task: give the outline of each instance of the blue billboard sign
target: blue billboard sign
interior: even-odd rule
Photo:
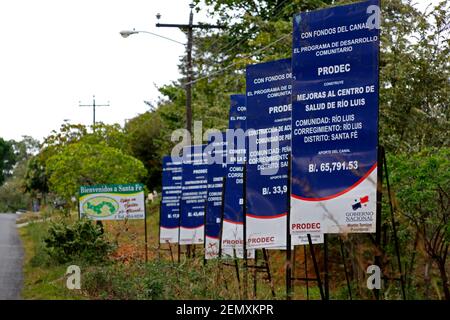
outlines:
[[[204,152],[205,145],[195,145],[183,147],[182,182],[181,211],[179,244],[204,244],[204,221],[205,207],[207,192],[207,167],[206,158]]]
[[[208,158],[208,165],[207,180],[208,180],[207,195],[205,225],[205,259],[211,259],[219,257],[219,249],[222,213],[222,196],[224,185],[224,178],[227,174],[226,157],[226,134],[218,132],[217,133],[209,135],[208,140],[209,144],[205,149],[205,153]]]
[[[287,189],[288,157],[290,151],[291,129],[291,84],[292,80],[291,65],[291,58],[246,66],[247,96],[246,100],[247,112],[247,129],[248,133],[246,194],[247,198],[247,210],[246,219],[248,248],[282,248],[286,246]]]
[[[162,193],[160,217],[160,243],[178,243],[179,227],[179,217],[180,201],[182,189],[182,163],[173,161],[172,160],[171,156],[163,156],[162,177]]]
[[[371,0],[353,4],[297,14],[294,18],[292,69],[294,79],[292,93],[292,185],[291,208],[291,234],[301,234],[368,232],[375,232],[376,208],[378,130],[378,95],[379,89],[378,78],[380,11],[379,0]]]
[[[227,141],[227,171],[225,187],[223,228],[222,235],[222,249],[235,249],[242,254],[243,246],[243,166],[245,159],[245,141],[246,119],[246,102],[245,95],[239,94],[230,96],[229,128],[226,133]]]

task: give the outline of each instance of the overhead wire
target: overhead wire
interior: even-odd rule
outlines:
[[[218,70],[212,72],[207,75],[202,76],[198,78],[184,84],[184,85],[191,84],[195,83],[204,79],[214,76],[223,72],[238,64],[238,62],[229,64],[225,67]],[[288,36],[292,35],[292,31],[291,33],[284,36],[276,40],[262,48],[255,51],[251,54],[242,58],[245,59],[250,58],[255,55],[267,49],[274,44],[279,42],[284,39]],[[239,44],[247,40],[252,35],[251,31],[257,27],[253,27],[246,36],[245,36],[230,46],[224,45],[226,46],[222,46],[227,49],[223,54],[225,55],[233,49]],[[282,6],[288,0],[284,0],[278,4],[274,9],[275,11]],[[283,14],[283,11],[278,12],[273,18],[275,19],[279,17]],[[287,8],[296,4],[293,2],[285,7]],[[214,54],[221,52],[217,50]],[[212,47],[212,44],[209,46]]]
[[[210,74],[202,76],[189,82],[184,83],[184,85],[193,84],[199,81],[210,78],[211,77],[221,73],[226,70],[238,64],[240,62],[235,62],[223,68],[210,73]],[[290,36],[292,36],[292,32],[289,33],[281,37],[270,43],[262,48],[258,49],[250,54],[246,56],[245,56],[241,59],[246,59],[250,58],[259,53],[269,48],[275,44],[285,39]]]
[[[239,40],[226,44],[223,46],[216,49],[213,55],[215,55],[221,52],[223,52],[223,54],[225,54],[229,52],[233,49],[239,44],[248,39],[252,36],[251,32],[258,28],[256,26],[251,28],[245,36],[244,36]],[[284,0],[278,4],[273,10],[275,11],[281,7],[284,3],[288,1],[289,0]],[[276,19],[280,17],[284,11],[280,11],[280,12],[273,16],[272,19]],[[288,7],[294,5],[294,2],[293,2],[286,7]],[[212,45],[209,46],[212,47]]]

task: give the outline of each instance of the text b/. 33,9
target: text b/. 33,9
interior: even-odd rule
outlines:
[[[287,193],[287,185],[284,185],[280,186],[273,186],[272,188],[268,187],[263,187],[262,189],[262,193],[263,195],[276,194],[283,194]]]

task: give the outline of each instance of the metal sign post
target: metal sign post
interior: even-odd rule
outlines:
[[[317,278],[316,278],[322,300],[325,300],[325,295],[323,290],[322,283],[318,266],[315,254],[314,249],[311,238],[311,236],[308,232],[307,236],[309,244],[310,252],[310,253],[312,257],[314,268],[316,275]]]
[[[177,254],[177,259],[178,263],[180,263],[181,255],[180,235],[181,232],[180,231],[181,219],[181,215],[182,205],[180,200],[179,205],[179,219],[178,226],[179,224],[178,233]]]
[[[377,163],[381,165],[378,171],[377,169],[377,190],[376,213],[376,228],[375,241],[374,243],[376,247],[376,251],[374,259],[374,265],[381,267],[381,222],[382,200],[382,191],[383,171],[382,160],[383,162],[382,153],[382,146],[378,146]],[[373,290],[376,300],[379,300],[380,296],[380,291],[378,288]]]
[[[288,179],[287,186],[287,211],[286,234],[286,299],[291,301],[292,297],[292,260],[291,243],[290,224],[291,202],[290,203],[291,195],[291,152],[289,152],[288,157],[288,171],[287,175]],[[295,252],[295,247],[294,250]]]
[[[324,259],[324,292],[325,300],[329,300],[329,283],[328,264],[328,234],[324,234]]]
[[[269,253],[267,249],[263,248],[262,250],[265,263],[266,266],[267,278],[271,289],[272,297],[275,298],[276,294],[275,295],[274,285],[270,270],[270,264]]]
[[[147,207],[145,199],[144,200],[144,223],[145,241],[145,261],[147,264],[148,260],[148,237],[147,232],[147,211],[146,207]]]
[[[244,266],[244,273],[243,277],[244,285],[244,299],[248,300],[248,268],[247,245],[246,222],[247,207],[246,182],[247,175],[246,168],[246,161],[244,161],[243,166],[243,244]]]
[[[406,296],[405,283],[404,275],[402,270],[400,250],[398,240],[397,231],[392,200],[391,196],[391,192],[389,178],[386,158],[385,149],[381,147],[382,156],[383,160],[383,166],[385,171],[386,177],[386,182],[388,194],[389,203],[390,207],[391,221],[393,230],[394,242],[397,259],[398,267],[400,275],[400,281],[402,293],[403,300],[406,300]]]
[[[340,238],[339,236],[340,248],[342,260],[344,266],[344,270],[346,279],[347,287],[349,298],[351,301],[352,299],[352,295],[351,288],[348,271],[347,268],[345,255],[343,243],[341,236]]]
[[[207,262],[206,255],[206,231],[207,219],[206,221],[207,213],[208,202],[206,199],[204,209],[204,239],[203,244],[204,252],[203,263],[205,266]],[[207,189],[208,191],[208,186]]]
[[[157,249],[158,253],[158,260],[162,259],[161,258],[161,254],[160,251],[162,250],[161,245],[161,225],[162,207],[162,197],[160,203],[159,207],[159,211],[158,232],[158,245]]]
[[[219,240],[219,259],[221,259],[222,255],[222,245],[223,225],[224,214],[225,200],[225,193],[226,181],[226,177],[225,175],[222,179],[222,187],[221,202],[222,200],[221,207],[220,227]]]

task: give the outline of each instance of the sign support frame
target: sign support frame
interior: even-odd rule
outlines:
[[[181,247],[180,243],[181,225],[181,213],[182,205],[180,200],[179,209],[179,219],[178,226],[179,224],[178,231],[178,241],[177,246],[178,248],[177,252],[177,256],[178,264],[180,263],[181,257]]]
[[[328,234],[324,234],[323,252],[324,254],[324,300],[329,300],[329,282],[328,263]]]
[[[247,251],[246,224],[247,218],[246,220],[247,210],[247,201],[246,186],[247,172],[246,167],[247,169],[247,161],[245,160],[243,164],[243,238],[244,272],[243,278],[244,284],[244,299],[248,299],[248,262]]]
[[[403,300],[406,300],[405,281],[401,261],[401,257],[398,240],[397,230],[392,199],[389,179],[387,162],[386,155],[384,147],[381,147],[382,159],[382,166],[384,170],[386,177],[386,187],[387,187],[390,210],[391,221],[394,239],[394,243],[397,259],[398,266],[398,270],[400,274],[399,280],[401,285],[402,295]]]
[[[219,245],[219,259],[223,258],[222,257],[222,242],[223,228],[224,210],[225,202],[225,198],[226,178],[226,174],[223,178],[222,176],[222,188],[221,201],[222,199],[221,208],[221,215],[220,226]]]
[[[145,239],[144,237],[145,245],[145,261],[147,264],[148,260],[148,239],[147,217],[147,204],[144,198],[144,227]]]
[[[203,244],[204,252],[203,263],[205,266],[207,262],[206,255],[206,228],[207,220],[206,218],[208,205],[208,201],[206,198],[204,208],[204,231]],[[208,182],[207,185],[206,193],[208,196]]]
[[[306,245],[303,246],[304,256],[304,262],[305,280],[306,286],[307,300],[309,300],[309,280],[308,275],[307,254],[307,250]]]
[[[240,279],[239,264],[237,259],[236,250],[237,249],[233,248],[233,255],[234,265],[228,264],[224,262],[221,261],[222,257],[222,241],[223,227],[223,223],[225,207],[225,201],[226,183],[227,177],[226,175],[222,177],[222,188],[221,201],[222,199],[221,208],[221,216],[220,220],[221,226],[220,225],[219,247],[219,259],[220,271],[223,271],[223,266],[234,266],[235,268],[237,283],[238,284],[239,296],[241,296],[241,288]],[[226,289],[227,290],[229,289],[228,288],[225,281]]]
[[[309,245],[310,253],[312,257],[314,267],[316,275],[317,278],[316,278],[322,300],[325,300],[325,297],[322,285],[322,283],[315,254],[314,249],[313,243],[312,242],[310,233],[308,233],[307,236]]]
[[[348,293],[350,300],[352,300],[352,295],[350,281],[346,263],[345,254],[342,237],[339,236],[340,247],[341,255],[344,267],[344,272],[345,274],[347,287]]]
[[[291,241],[290,226],[291,204],[291,152],[289,152],[288,156],[287,189],[287,201],[286,236],[286,300],[291,300],[293,292],[292,279],[292,258]],[[294,248],[294,255],[295,253],[295,246]]]

